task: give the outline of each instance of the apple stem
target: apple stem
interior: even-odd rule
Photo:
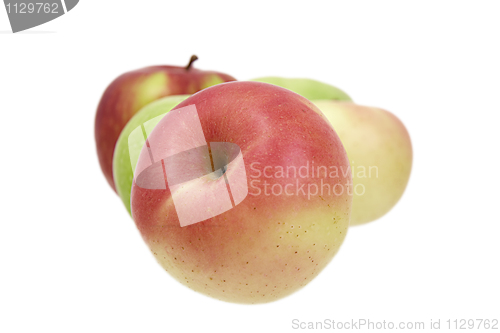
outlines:
[[[199,59],[198,58],[196,55],[192,55],[189,62],[185,68],[185,70],[189,70],[194,62]]]

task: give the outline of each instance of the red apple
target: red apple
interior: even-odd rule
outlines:
[[[168,66],[152,66],[128,72],[118,77],[108,86],[103,95],[98,106],[95,121],[95,137],[98,157],[101,168],[109,184],[117,192],[113,179],[112,164],[114,150],[118,137],[128,121],[145,105],[162,97],[171,95],[192,94],[205,88],[219,83],[236,80],[229,75],[212,71],[204,71],[193,68],[192,63],[198,58],[194,55],[186,67]]]
[[[230,82],[208,88],[191,96],[171,110],[153,129],[144,127],[143,132],[145,143],[139,157],[132,186],[131,203],[133,218],[143,238],[162,267],[183,284],[194,290],[221,300],[240,303],[260,303],[276,300],[292,293],[308,283],[330,262],[344,240],[349,223],[352,195],[352,183],[348,158],[339,138],[328,121],[318,108],[304,97],[280,87],[261,82]]]
[[[388,111],[379,108],[363,106],[345,101],[318,100],[314,102],[317,107],[321,109],[340,137],[350,159],[353,178],[353,205],[351,215],[350,225],[361,225],[378,219],[391,210],[401,198],[409,181],[412,167],[413,155],[412,143],[408,131],[400,119]]]

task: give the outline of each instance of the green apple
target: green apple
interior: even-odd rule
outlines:
[[[160,99],[149,104],[144,107],[137,113],[133,116],[124,128],[119,137],[113,155],[113,175],[117,192],[129,213],[131,213],[130,204],[130,195],[134,170],[137,162],[138,154],[141,150],[144,142],[142,137],[130,136],[131,133],[145,123],[150,127],[154,127],[163,117],[168,112],[178,104],[190,96],[188,95],[175,95]]]
[[[399,201],[408,183],[412,166],[412,146],[409,134],[402,122],[394,114],[379,108],[362,106],[349,102],[342,102],[319,100],[313,102],[324,114],[330,122],[341,139],[350,160],[353,179],[353,202],[350,225],[360,225],[378,219],[389,211]]]
[[[345,92],[338,88],[328,84],[311,79],[297,78],[266,77],[265,77],[251,80],[252,81],[262,82],[276,85],[292,91],[310,100],[329,100],[352,101],[351,97],[346,94]]]

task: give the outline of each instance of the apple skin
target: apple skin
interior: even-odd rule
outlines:
[[[148,137],[149,142],[161,142],[176,110],[195,104],[207,142],[230,142],[238,145],[241,149],[248,182],[249,193],[243,201],[228,211],[203,221],[180,228],[170,189],[143,189],[134,181],[131,194],[132,216],[144,240],[162,267],[181,283],[194,290],[220,300],[238,303],[261,303],[273,301],[289,295],[311,281],[331,260],[344,240],[348,228],[352,197],[348,193],[352,188],[347,155],[337,135],[320,110],[304,97],[274,85],[255,82],[230,82],[211,87],[193,95],[178,105],[163,118]],[[280,178],[274,173],[264,173],[265,165],[273,168],[306,166],[308,162],[320,166],[333,166],[348,170],[337,177],[300,177]],[[343,193],[306,196],[298,190],[302,184],[306,187],[321,184],[320,180],[332,187],[346,184]],[[265,195],[264,182],[284,187],[288,184],[300,184],[289,192],[293,195]],[[191,139],[189,135],[176,133],[168,143],[168,147],[174,148]],[[139,159],[138,166],[148,157],[144,148]],[[232,168],[225,172],[231,177]],[[212,182],[225,181],[220,178]],[[261,190],[260,196],[256,188]]]
[[[116,188],[114,183],[112,166],[114,149],[119,136],[128,121],[143,107],[149,103],[160,98],[172,95],[192,94],[205,88],[222,82],[235,81],[233,77],[226,74],[210,71],[205,71],[190,67],[193,59],[187,67],[167,66],[152,66],[124,73],[113,81],[106,89],[98,106],[95,119],[95,138],[98,157],[103,174],[111,187],[116,193]]]
[[[353,173],[353,180],[354,192],[351,216],[351,225],[359,225],[378,219],[390,211],[403,195],[411,173],[413,153],[409,134],[403,123],[393,114],[383,109],[358,105],[348,102],[322,101],[313,101],[329,120],[339,136],[347,152]],[[364,186],[364,195],[362,191]]]
[[[263,82],[276,85],[290,90],[310,100],[329,100],[348,101],[352,101],[351,97],[346,93],[340,89],[331,85],[318,81],[310,79],[300,78],[265,77],[251,80],[252,81]]]
[[[157,117],[168,112],[178,104],[191,95],[174,95],[159,99],[150,103],[137,112],[130,120],[121,132],[116,145],[113,157],[113,176],[117,192],[130,215],[130,195],[135,167],[131,165],[131,161],[129,153],[130,149],[142,150],[142,142],[133,141],[129,141],[129,136],[134,129],[146,122],[151,120],[157,123],[161,120]]]

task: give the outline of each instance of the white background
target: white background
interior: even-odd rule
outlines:
[[[1,160],[0,285],[0,332],[293,332],[292,320],[309,321],[367,319],[374,321],[420,321],[441,320],[442,330],[447,319],[500,319],[500,228],[499,207],[500,3],[496,1],[453,2],[353,1],[250,1],[83,1],[61,18],[19,34],[11,34],[6,12],[0,7],[0,100],[2,156]],[[270,75],[314,78],[343,88],[360,104],[382,107],[395,113],[406,125],[413,141],[414,163],[410,182],[402,199],[391,212],[376,222],[351,229],[338,255],[318,277],[299,292],[277,302],[261,305],[238,305],[214,300],[185,288],[163,271],[150,253],[117,196],[110,189],[100,171],[95,151],[93,127],[96,106],[104,89],[119,74],[140,67],[157,64],[184,65],[193,52],[200,57],[195,67],[223,71],[241,80]]]

